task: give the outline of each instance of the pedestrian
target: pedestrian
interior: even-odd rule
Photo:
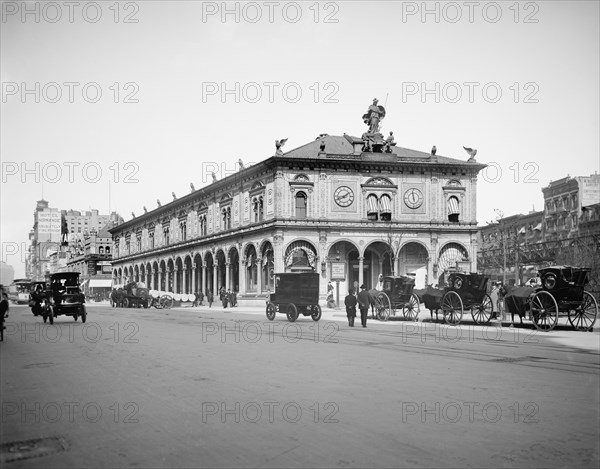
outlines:
[[[367,317],[368,311],[370,304],[370,298],[369,293],[366,289],[365,285],[363,283],[360,287],[360,291],[357,298],[360,311],[361,315],[361,319],[362,327],[365,328],[367,327]]]
[[[384,287],[383,286],[383,276],[381,273],[378,277],[378,281],[376,287],[374,288],[378,291],[383,291]]]
[[[207,291],[207,301],[209,305],[209,309],[210,307],[211,309],[214,298],[211,290],[209,288]]]
[[[492,314],[491,318],[493,319],[497,317],[499,312],[498,306],[498,302],[499,294],[498,296],[499,288],[499,282],[495,282],[492,284],[492,288],[489,294],[492,302]]]
[[[203,304],[203,300],[204,296],[202,290],[198,291],[196,301],[198,306],[202,306]]]
[[[231,306],[233,307],[237,307],[237,293],[234,289],[231,294]]]
[[[221,294],[221,298],[224,310],[225,309],[226,309],[228,305],[228,292],[223,289]]]
[[[346,310],[349,326],[350,327],[354,327],[354,322],[356,315],[356,310],[357,300],[355,294],[354,289],[351,288],[348,293],[348,294],[345,298],[345,302]]]
[[[505,306],[504,299],[506,295],[507,291],[505,287],[502,283],[503,282],[499,282],[497,283],[498,287],[498,295],[497,304],[498,314],[500,315],[500,319],[503,319],[504,317]]]

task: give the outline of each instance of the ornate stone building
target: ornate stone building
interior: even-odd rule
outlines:
[[[459,267],[476,271],[477,238],[476,203],[477,174],[485,166],[472,159],[468,162],[395,146],[392,135],[384,141],[376,124],[371,123],[362,137],[321,135],[315,140],[285,153],[280,149],[286,141],[278,142],[276,155],[204,187],[173,200],[111,229],[115,246],[113,258],[113,282],[120,283],[133,280],[146,282],[150,288],[185,293],[216,291],[223,287],[240,292],[242,300],[261,300],[273,289],[273,272],[312,270],[321,273],[320,295],[325,298],[328,280],[340,280],[340,296],[356,282],[373,287],[379,274],[416,274],[420,283],[434,283],[446,269]]]

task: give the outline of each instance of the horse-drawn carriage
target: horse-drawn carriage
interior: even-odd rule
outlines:
[[[319,303],[319,274],[311,272],[302,272],[300,273],[283,273],[275,274],[275,291],[271,293],[266,306],[266,315],[269,320],[274,320],[276,313],[282,313],[286,314],[289,321],[294,323],[300,314],[304,316],[310,316],[315,321],[319,321],[322,313]]]
[[[530,297],[525,308],[528,309],[530,318],[538,330],[549,331],[553,329],[558,322],[559,315],[567,315],[569,321],[573,328],[582,331],[588,331],[592,329],[598,315],[598,305],[595,298],[583,289],[589,282],[588,276],[591,269],[587,268],[579,268],[568,266],[552,266],[538,270],[538,274],[541,280],[541,286]]]
[[[448,286],[444,289],[438,304],[428,305],[429,298],[426,296],[425,301],[426,305],[431,311],[441,309],[443,314],[443,318],[446,323],[454,325],[458,325],[462,320],[465,310],[471,310],[471,315],[475,323],[480,324],[487,324],[491,319],[493,315],[493,303],[490,296],[487,293],[487,284],[489,279],[485,276],[474,273],[451,273],[448,278]],[[432,294],[431,298],[436,298]]]
[[[384,321],[388,320],[391,315],[396,316],[396,309],[402,309],[403,317],[410,320],[416,320],[420,311],[419,298],[413,292],[415,281],[414,277],[402,276],[383,276],[383,287],[382,291],[376,290],[370,290],[369,295],[371,300],[371,304],[375,307],[377,318]]]

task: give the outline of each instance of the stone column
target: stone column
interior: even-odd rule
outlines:
[[[174,293],[180,293],[179,288],[179,282],[178,275],[179,269],[177,265],[175,265],[173,271],[173,287]]]
[[[364,282],[364,258],[365,257],[362,256],[358,257],[359,263],[358,270],[359,268],[359,278],[358,280],[359,284],[359,288]]]
[[[399,254],[393,259],[394,270],[392,274],[396,276],[398,276],[400,271],[400,258]]]
[[[158,271],[158,285],[157,290],[162,291],[163,275],[164,272],[162,268],[159,268]]]
[[[242,295],[246,295],[246,259],[240,256],[239,269],[239,284],[240,292],[238,292]]]
[[[188,293],[193,293],[195,294],[197,290],[196,283],[196,272],[197,264],[194,262],[192,265],[191,285],[191,291]]]
[[[226,290],[227,290],[231,289],[230,280],[230,261],[228,257],[225,264],[225,271],[226,275],[225,284]]]
[[[207,277],[207,264],[203,262],[202,267],[202,283],[203,281],[202,288],[203,293],[205,296],[207,292],[210,288]]]
[[[263,259],[257,257],[256,261],[257,265],[257,294],[260,295],[262,294],[262,271]]]
[[[217,264],[213,264],[213,284],[212,288],[213,294],[216,298],[217,294]]]

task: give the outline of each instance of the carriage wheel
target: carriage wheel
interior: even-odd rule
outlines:
[[[161,304],[163,309],[169,309],[173,306],[174,300],[170,295],[163,295],[160,300]]]
[[[448,291],[443,295],[441,302],[441,307],[444,317],[444,321],[448,324],[457,325],[461,322],[464,312],[462,299],[460,297],[455,291]]]
[[[87,313],[86,309],[84,305],[82,305],[81,308],[81,318],[83,323],[85,323],[87,318]]]
[[[583,300],[579,308],[573,311],[569,310],[568,317],[569,321],[573,328],[580,331],[591,331],[598,315],[598,305],[594,297],[588,292],[584,292]]]
[[[485,294],[481,304],[474,305],[471,310],[471,314],[475,323],[480,324],[487,324],[491,319],[493,312],[493,304],[491,298],[488,294]]]
[[[530,311],[535,327],[541,331],[549,331],[554,328],[558,321],[558,306],[553,296],[548,292],[543,290],[534,294],[530,302]]]
[[[418,317],[420,310],[420,306],[418,297],[414,294],[412,294],[407,304],[403,305],[403,314],[404,318],[414,321],[416,321]]]
[[[314,322],[315,321],[316,322],[320,320],[321,319],[322,311],[320,305],[317,304],[312,306],[312,312],[311,316]]]
[[[48,315],[49,323],[52,325],[54,321],[54,308],[51,306],[50,305]]]
[[[276,315],[276,309],[274,304],[269,302],[268,301],[266,308],[266,314],[267,318],[271,321],[273,321]]]
[[[290,322],[295,322],[298,317],[298,311],[296,306],[292,303],[288,305],[287,317]]]
[[[129,299],[125,298],[125,300],[124,298],[122,304],[124,308],[128,308],[130,305]]]
[[[391,301],[386,293],[381,293],[376,296],[375,306],[377,318],[382,321],[387,321],[391,313]]]

